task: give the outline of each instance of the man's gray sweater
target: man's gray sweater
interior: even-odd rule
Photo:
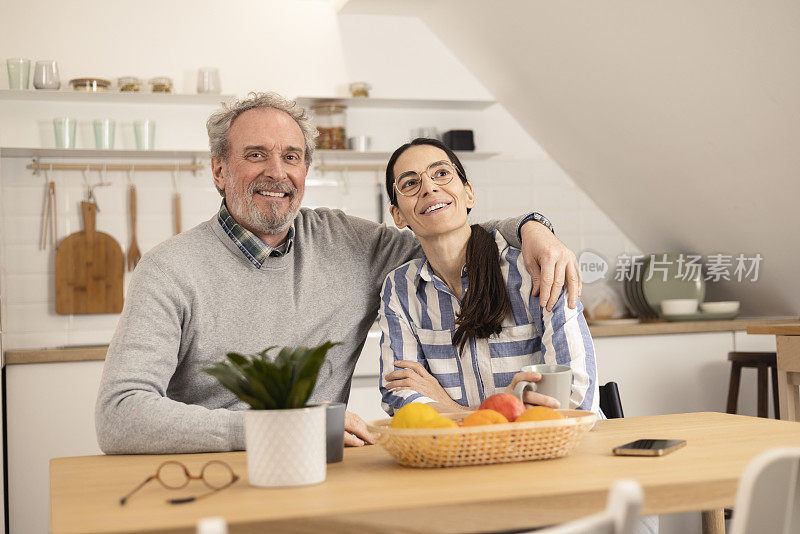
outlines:
[[[260,269],[255,267],[222,229],[216,217],[159,245],[143,257],[131,277],[124,309],[108,351],[96,406],[96,430],[100,448],[107,453],[166,453],[239,450],[244,448],[243,403],[203,370],[224,359],[226,352],[255,353],[269,346],[316,346],[327,340],[342,342],[328,353],[311,400],[347,402],[353,370],[379,306],[379,289],[388,272],[421,253],[414,235],[328,209],[301,209],[294,222],[294,243],[287,255],[267,258]],[[518,244],[516,220],[510,219],[499,226],[508,241]]]

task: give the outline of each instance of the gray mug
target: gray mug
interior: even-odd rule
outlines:
[[[515,395],[524,401],[524,392],[528,390],[536,392],[554,398],[560,403],[560,407],[565,409],[570,407],[570,399],[572,380],[572,371],[570,367],[562,365],[539,364],[535,365],[524,366],[520,371],[527,372],[536,372],[540,373],[542,377],[540,381],[536,382],[522,381],[518,382],[514,389]]]
[[[339,402],[331,402],[323,404],[326,408],[326,459],[327,463],[334,463],[342,461],[343,457],[345,420],[345,414],[346,404]]]

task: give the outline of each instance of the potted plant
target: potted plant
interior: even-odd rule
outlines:
[[[227,353],[227,359],[205,370],[241,400],[252,408],[245,413],[245,430],[248,474],[250,483],[257,486],[294,486],[320,483],[326,478],[325,406],[306,407],[306,403],[314,388],[320,368],[329,349],[339,343],[326,342],[316,347],[282,348],[273,359],[268,354],[278,347],[270,347],[254,355],[245,355],[233,352]]]

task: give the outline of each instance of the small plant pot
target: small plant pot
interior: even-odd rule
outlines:
[[[251,485],[265,487],[283,487],[309,485],[323,482],[326,477],[326,421],[325,406],[317,406],[296,409],[280,410],[249,410],[245,412],[245,429],[248,477]]]

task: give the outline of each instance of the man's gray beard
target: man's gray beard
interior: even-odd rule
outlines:
[[[246,212],[240,215],[245,219],[239,222],[251,231],[257,233],[273,235],[282,233],[290,227],[294,218],[299,210],[299,200],[296,189],[292,186],[278,185],[272,185],[272,189],[278,189],[292,196],[290,208],[286,213],[280,213],[278,204],[271,204],[266,213],[261,211],[253,200],[252,196],[256,190],[266,185],[263,181],[259,183],[253,182],[248,188],[247,196],[243,199],[237,190],[232,189],[226,193],[233,198],[231,204],[244,207]],[[226,202],[230,211],[231,206]]]

